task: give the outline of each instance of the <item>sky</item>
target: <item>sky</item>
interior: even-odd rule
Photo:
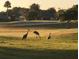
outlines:
[[[78,4],[77,2],[79,1],[76,0],[7,0],[11,2],[11,6],[13,6],[10,8],[17,7],[22,7],[29,8],[31,4],[32,5],[34,3],[39,4],[40,5],[40,9],[44,9],[45,10],[49,8],[54,7],[57,11],[60,7],[60,9],[67,9],[72,7],[73,5]],[[6,8],[4,6],[5,1],[8,1],[6,0],[0,0],[0,11],[6,11]]]

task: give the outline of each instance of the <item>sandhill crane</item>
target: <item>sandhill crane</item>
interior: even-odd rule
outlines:
[[[32,32],[39,37],[40,38],[41,38],[39,32],[37,31]],[[37,37],[36,36],[36,38],[37,38]]]
[[[49,33],[48,38],[49,39],[51,39],[51,33]]]
[[[30,30],[27,30],[27,33],[23,35],[22,40],[27,39],[28,34]]]

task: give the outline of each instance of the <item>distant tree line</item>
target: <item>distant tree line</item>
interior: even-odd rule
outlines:
[[[57,12],[58,14],[59,19],[62,21],[67,20],[69,22],[72,20],[78,20],[78,5],[73,5],[72,7],[66,10],[62,9]]]
[[[64,21],[65,20],[69,21],[74,20],[78,20],[78,5],[75,5],[68,9],[67,10],[61,9],[57,11],[56,10],[55,8],[50,8],[46,10],[42,10],[40,9],[40,5],[39,4],[35,4],[35,3],[30,6],[30,8],[27,8],[15,7],[12,9],[8,9],[11,8],[11,3],[8,1],[6,1],[4,5],[5,8],[6,6],[7,10],[6,12],[0,12],[0,21],[4,22],[7,21],[20,21],[33,20],[59,20]]]

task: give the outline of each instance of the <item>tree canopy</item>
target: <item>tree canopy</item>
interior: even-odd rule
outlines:
[[[44,10],[40,9],[40,5],[35,3],[30,6],[30,8],[29,8],[15,7],[11,9],[8,8],[11,8],[11,4],[10,1],[6,1],[4,5],[5,8],[6,6],[7,10],[6,12],[0,12],[0,21],[19,21],[21,20],[18,18],[23,17],[27,20],[60,20],[65,21],[65,20],[69,21],[74,20],[78,20],[78,5],[73,5],[71,8],[67,9],[61,9],[57,11],[56,10],[54,7],[49,8],[46,10]],[[7,15],[11,18],[8,20]],[[6,18],[7,20],[5,20]]]
[[[11,8],[11,3],[8,1],[6,1],[4,5],[4,7],[8,8],[6,9]]]

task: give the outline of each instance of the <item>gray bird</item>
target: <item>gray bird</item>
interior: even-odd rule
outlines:
[[[29,29],[26,34],[23,35],[22,40],[23,40],[27,39],[27,35],[28,37]]]
[[[51,37],[51,33],[49,33],[48,38],[49,39],[53,38]]]
[[[32,32],[39,37],[40,38],[41,38],[39,32],[37,31]]]

